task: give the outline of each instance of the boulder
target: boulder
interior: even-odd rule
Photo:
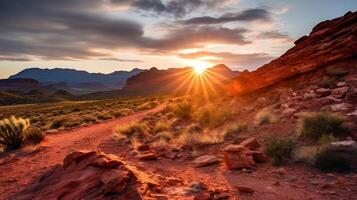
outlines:
[[[336,98],[344,98],[346,93],[348,92],[349,88],[348,86],[343,86],[345,87],[334,88],[336,89],[331,90],[331,95]]]
[[[333,142],[328,145],[328,148],[331,150],[335,151],[352,152],[357,152],[357,144],[356,142],[351,140],[346,140],[348,141],[343,141]]]
[[[249,149],[243,146],[239,145],[229,145],[222,150],[223,154],[224,162],[227,168],[230,169],[234,169],[251,168],[255,167],[255,162],[253,158],[252,153]]]
[[[154,194],[159,185],[157,181],[153,179],[149,175],[144,172],[140,171],[133,166],[131,166],[124,161],[115,156],[96,151],[77,151],[68,155],[64,160],[63,165],[56,165],[46,173],[28,185],[25,189],[10,199],[24,200],[27,199],[95,199],[99,200],[112,199],[129,199],[136,200],[143,199],[147,190]],[[107,163],[116,163],[115,165]],[[150,188],[146,187],[150,184]]]
[[[196,167],[202,167],[215,164],[219,162],[218,158],[214,155],[203,155],[205,156],[201,156],[195,159],[193,162],[194,163]]]
[[[261,146],[256,139],[257,138],[251,137],[249,138],[248,138],[242,141],[239,145],[247,148],[250,150],[255,150],[259,148],[260,146],[261,148]]]
[[[347,103],[342,103],[333,105],[330,106],[331,110],[335,112],[348,110],[352,105]]]

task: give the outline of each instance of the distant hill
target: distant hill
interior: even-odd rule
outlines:
[[[181,68],[172,68],[165,70],[160,70],[156,68],[151,68],[151,69],[136,75],[128,78],[127,82],[124,88],[123,87],[123,92],[129,93],[133,93],[142,95],[149,94],[156,94],[154,93],[163,94],[181,93],[188,92],[200,92],[204,86],[208,84],[210,88],[207,88],[207,90],[219,90],[219,85],[225,81],[234,77],[238,76],[240,72],[234,71],[222,64],[206,69],[206,70],[202,76],[195,75],[193,68],[189,67]],[[202,81],[206,81],[206,84],[202,84],[201,80]]]
[[[100,91],[107,90],[118,89],[122,88],[125,84],[126,80],[130,77],[135,75],[145,70],[135,68],[130,71],[117,71],[109,74],[95,73],[90,73],[85,71],[81,71],[73,69],[63,69],[59,68],[51,69],[29,68],[9,77],[9,79],[26,78],[34,79],[38,81],[42,84],[52,84],[65,83],[69,87],[73,89],[81,89],[93,91]]]
[[[14,88],[21,87],[32,88],[39,87],[40,85],[40,83],[36,80],[29,78],[14,78],[12,79],[0,79],[0,88]]]

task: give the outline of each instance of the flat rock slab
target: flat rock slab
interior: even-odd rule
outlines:
[[[215,164],[219,162],[219,159],[214,155],[203,155],[205,156],[201,156],[195,159],[193,162],[195,165],[195,167],[202,167],[211,165]]]

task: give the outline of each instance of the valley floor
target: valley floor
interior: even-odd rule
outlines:
[[[207,187],[227,192],[234,199],[262,199],[266,200],[273,199],[353,199],[357,194],[357,178],[356,174],[324,174],[312,169],[297,165],[278,168],[274,167],[267,163],[258,165],[257,170],[252,171],[234,170],[229,170],[222,164],[199,168],[194,167],[191,159],[184,157],[177,159],[170,159],[161,157],[157,160],[151,161],[144,161],[140,160],[135,156],[129,153],[132,148],[128,145],[119,145],[118,142],[112,139],[114,129],[118,126],[127,124],[141,119],[150,112],[156,112],[164,107],[160,106],[149,111],[139,112],[129,116],[93,125],[62,131],[48,136],[45,142],[33,149],[26,149],[16,152],[11,152],[1,156],[0,161],[0,170],[1,174],[0,187],[1,199],[8,199],[13,195],[22,190],[31,183],[34,178],[43,174],[54,166],[62,163],[65,156],[75,150],[100,150],[106,153],[114,154],[125,159],[136,166],[143,171],[167,178],[171,178],[188,184],[198,182],[205,184]],[[178,192],[180,188],[173,184],[172,187],[166,187],[164,194],[173,194]],[[236,188],[242,186],[253,189],[253,193],[239,193]],[[194,199],[190,195],[187,199]]]

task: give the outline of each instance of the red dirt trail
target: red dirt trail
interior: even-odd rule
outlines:
[[[156,112],[163,108],[163,106],[158,107],[148,111],[139,112],[119,119],[111,120],[102,123],[60,131],[55,134],[48,135],[45,140],[37,150],[31,151],[25,149],[18,151],[12,152],[0,158],[0,199],[6,199],[20,191],[36,177],[42,174],[56,164],[61,164],[65,156],[75,150],[85,149],[92,150],[99,150],[99,145],[112,137],[114,130],[117,126],[124,125],[139,120],[149,113],[152,112]]]

